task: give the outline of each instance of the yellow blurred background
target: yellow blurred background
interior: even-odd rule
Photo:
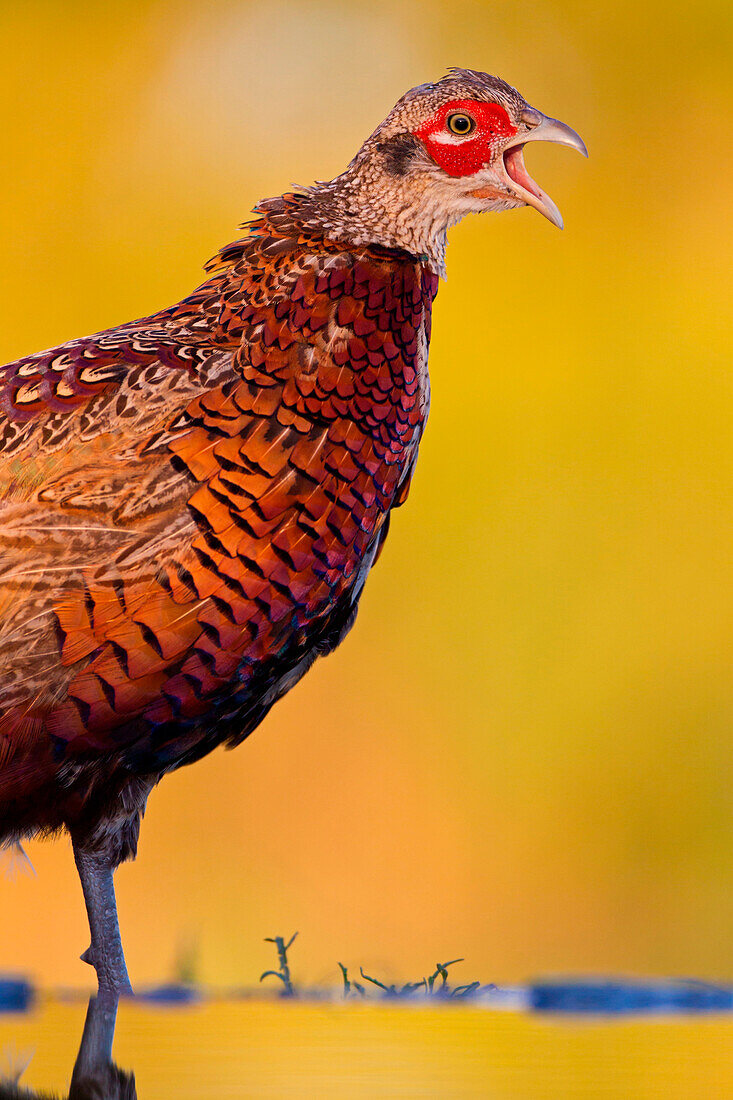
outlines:
[[[367,587],[356,628],[338,653],[317,666],[238,751],[213,756],[164,780],[149,802],[138,860],[117,874],[120,914],[131,974],[137,984],[168,977],[181,953],[196,951],[198,977],[209,984],[252,984],[274,957],[261,937],[300,930],[292,961],[296,978],[336,982],[336,960],[401,980],[418,977],[438,959],[467,956],[461,980],[510,981],[550,972],[605,971],[733,978],[733,806],[731,324],[730,4],[726,1],[495,0],[192,2],[157,0],[120,4],[30,1],[0,4],[0,240],[0,362],[137,317],[177,300],[202,280],[201,264],[229,239],[257,198],[337,173],[402,92],[455,64],[498,73],[532,103],[576,128],[589,145],[589,162],[559,148],[529,147],[529,169],[564,211],[563,235],[530,210],[469,219],[451,234],[449,277],[436,302],[431,363],[433,406],[409,503],[395,516],[387,548]],[[28,971],[43,983],[91,984],[92,973],[76,959],[89,935],[68,841],[27,846],[38,875],[0,880],[0,968]]]

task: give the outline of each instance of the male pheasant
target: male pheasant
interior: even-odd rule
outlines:
[[[259,203],[243,237],[222,249],[208,266],[209,279],[182,302],[150,316],[0,367],[0,840],[10,843],[65,827],[70,832],[89,917],[92,945],[83,957],[96,968],[101,990],[130,992],[117,922],[112,875],[118,863],[135,856],[140,820],[148,794],[165,773],[245,738],[320,655],[333,651],[351,627],[366,578],[386,539],[391,511],[406,499],[430,402],[427,363],[431,308],[444,267],[447,229],[467,213],[531,205],[561,227],[559,211],[525,171],[522,148],[539,138],[586,150],[577,133],[533,108],[506,82],[478,71],[456,69],[437,82],[412,89],[399,101],[337,178]]]

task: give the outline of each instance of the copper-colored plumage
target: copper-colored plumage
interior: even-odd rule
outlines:
[[[94,929],[96,859],[107,871],[135,853],[140,815],[149,791],[165,772],[196,759],[221,743],[239,743],[315,660],[336,647],[353,621],[362,586],[386,536],[390,512],[407,494],[429,405],[427,362],[431,307],[443,265],[446,228],[476,202],[476,177],[454,180],[429,157],[414,131],[442,102],[469,97],[500,104],[512,136],[521,131],[524,100],[512,88],[484,74],[456,71],[439,83],[409,92],[336,180],[260,203],[244,238],[223,249],[209,266],[210,279],[170,310],[0,367],[0,842],[65,826],[71,832],[92,923],[92,957],[99,972],[104,933]],[[110,985],[125,985],[111,970]]]
[[[385,518],[407,486],[428,404],[427,376],[419,358],[438,279],[407,254],[365,248],[357,258],[341,247],[314,242],[298,226],[298,197],[287,196],[263,204],[246,240],[222,252],[212,279],[174,309],[16,363],[3,372],[2,501],[0,666],[5,674],[0,687],[0,831],[66,825],[80,835],[98,827],[99,806],[127,782],[128,774],[152,777],[198,756],[218,743],[240,741],[318,653],[332,649],[349,623],[366,568],[386,531]],[[122,829],[119,856],[128,854],[131,841]]]

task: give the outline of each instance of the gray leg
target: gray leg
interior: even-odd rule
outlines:
[[[91,933],[91,946],[82,956],[82,960],[93,966],[97,973],[100,993],[125,995],[132,994],[120,936],[113,880],[113,868],[108,858],[101,854],[87,852],[74,845],[74,855],[83,890]]]

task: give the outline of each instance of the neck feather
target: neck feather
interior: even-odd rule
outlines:
[[[309,188],[304,198],[302,212],[307,226],[320,229],[325,237],[352,246],[378,245],[403,250],[424,261],[435,274],[445,278],[445,260],[448,228],[459,218],[451,218],[442,204],[436,203],[435,188],[430,178],[420,175],[412,179],[392,174],[373,162],[359,163],[355,160],[344,173],[332,180]]]

